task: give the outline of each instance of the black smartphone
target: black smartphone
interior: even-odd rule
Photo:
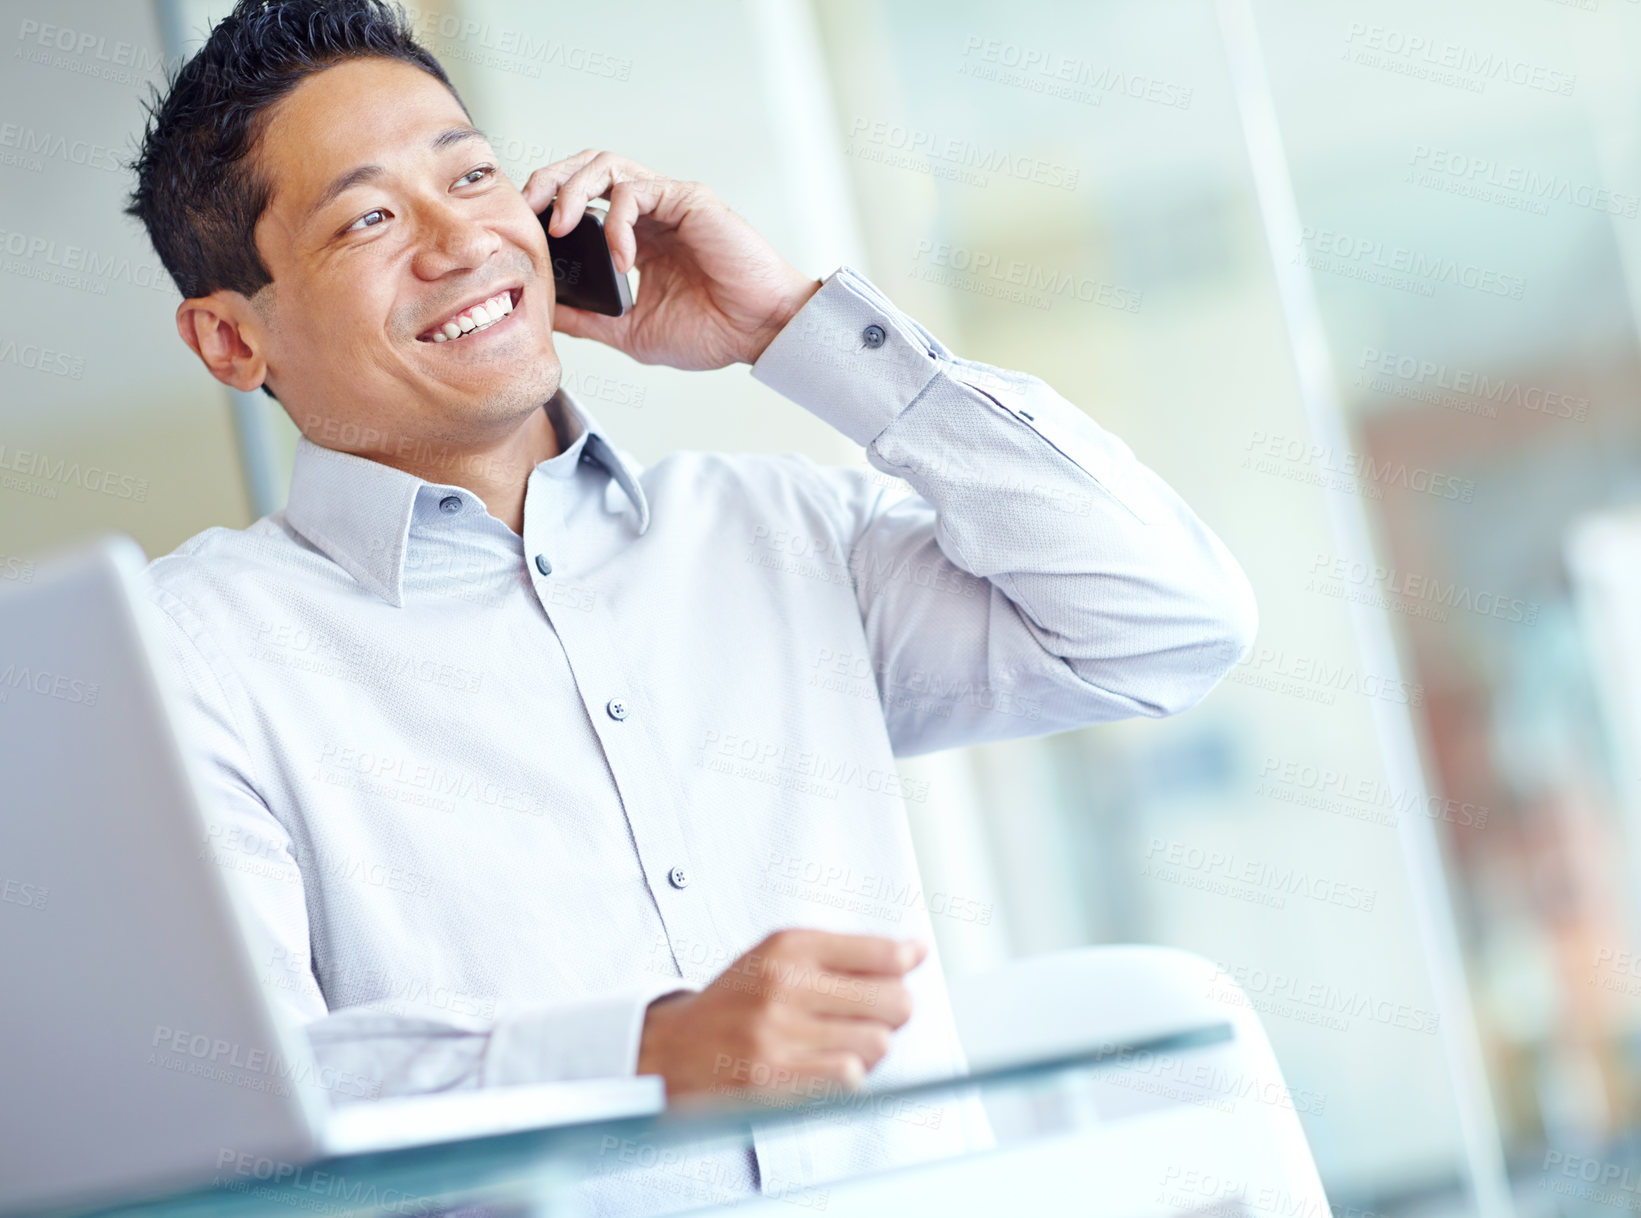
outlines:
[[[572,232],[560,237],[547,234],[557,302],[565,305],[620,318],[632,305],[631,286],[627,276],[617,271],[612,260],[604,231],[602,214],[588,207]],[[551,202],[539,218],[545,232],[554,212]]]

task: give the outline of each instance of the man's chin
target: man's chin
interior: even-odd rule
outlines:
[[[550,355],[540,362],[522,367],[498,367],[483,371],[476,369],[467,377],[452,376],[441,380],[450,393],[471,404],[476,412],[487,419],[527,413],[547,401],[558,390],[561,380],[561,368],[555,355]]]

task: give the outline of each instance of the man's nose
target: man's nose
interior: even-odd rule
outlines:
[[[428,278],[436,278],[452,270],[482,265],[501,245],[500,236],[488,225],[455,207],[437,203],[423,210],[416,269]]]

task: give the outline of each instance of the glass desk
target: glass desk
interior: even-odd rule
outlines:
[[[998,1150],[915,1165],[921,1175],[948,1170],[952,1164],[987,1160],[1013,1146],[1041,1140],[1063,1142],[1110,1118],[1110,1107],[1087,1104],[1087,1084],[1116,1085],[1155,1096],[1158,1086],[1171,1087],[1177,1104],[1204,1105],[1168,1080],[1161,1064],[1190,1060],[1234,1040],[1230,1023],[1211,1023],[1123,1044],[1102,1044],[1082,1052],[977,1071],[966,1076],[805,1102],[716,1104],[710,1107],[675,1107],[658,1114],[474,1138],[297,1164],[245,1156],[225,1167],[213,1185],[167,1197],[134,1199],[112,1207],[35,1211],[56,1218],[93,1214],[106,1218],[249,1218],[292,1213],[343,1216],[483,1213],[543,1217],[582,1213],[573,1191],[600,1147],[635,1144],[656,1153],[668,1147],[706,1148],[750,1145],[750,1127],[860,1115],[864,1107],[893,1102],[931,1102],[978,1094],[989,1110],[1027,1112],[1026,1135],[998,1133]],[[772,1197],[747,1195],[732,1206],[736,1213],[869,1212],[839,1207],[839,1193],[855,1184],[900,1175],[899,1169]],[[997,1213],[993,1208],[966,1210],[943,1203],[942,1213]],[[1122,1081],[1130,1075],[1144,1085],[1136,1090]],[[692,1212],[713,1212],[719,1206],[707,1205]]]

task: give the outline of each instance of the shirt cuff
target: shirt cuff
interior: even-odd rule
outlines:
[[[938,372],[941,359],[951,355],[927,330],[898,310],[861,274],[845,264],[832,273],[778,334],[751,368],[753,377],[813,413],[864,447],[916,399]]]
[[[634,1077],[648,1005],[664,995],[698,988],[673,977],[642,990],[521,1010],[498,1021],[492,1032],[483,1069],[482,1085],[526,1084],[603,1077]]]

